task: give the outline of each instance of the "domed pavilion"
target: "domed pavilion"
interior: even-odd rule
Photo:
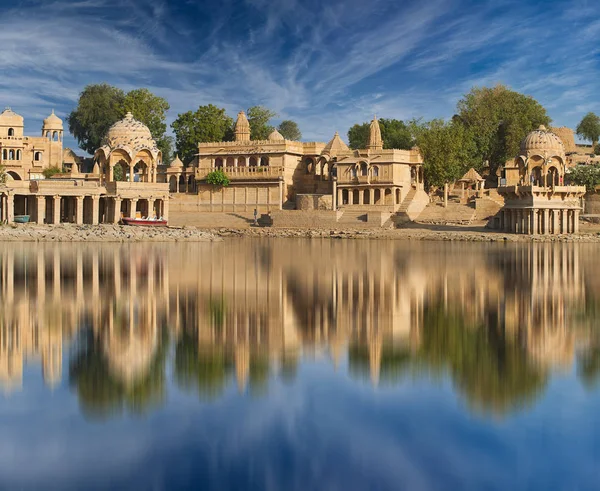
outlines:
[[[580,202],[585,193],[585,186],[568,186],[564,183],[567,161],[563,142],[558,136],[541,125],[539,128],[529,133],[521,142],[519,155],[504,167],[504,179],[497,191],[505,198],[505,204],[495,225],[505,231],[524,234],[556,234],[577,233],[579,217],[582,207]]]
[[[124,118],[111,126],[103,140],[102,145],[94,154],[94,160],[100,165],[106,182],[111,182],[115,180],[114,168],[119,165],[122,170],[122,178],[117,180],[126,180],[130,182],[156,183],[157,166],[162,164],[162,155],[147,126],[134,118],[129,111]]]

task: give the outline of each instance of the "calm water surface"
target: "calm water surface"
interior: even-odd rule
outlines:
[[[597,245],[555,244],[502,245],[281,239],[269,241],[232,240],[215,244],[0,245],[0,489],[238,489],[275,490],[600,489],[600,272]]]

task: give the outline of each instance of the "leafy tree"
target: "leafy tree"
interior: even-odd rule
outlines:
[[[413,133],[424,160],[424,173],[427,184],[431,186],[442,186],[458,179],[471,167],[479,168],[482,163],[475,158],[476,149],[472,133],[462,124],[454,120],[447,122],[438,119],[427,123],[421,123],[415,120],[411,124]]]
[[[56,166],[52,166],[43,170],[42,173],[45,178],[48,179],[57,174],[59,174],[63,172],[63,168]]]
[[[269,124],[271,119],[277,116],[276,113],[262,106],[253,106],[248,109],[246,114],[250,125],[251,135],[251,140],[266,140],[271,132],[275,129],[273,126]]]
[[[70,132],[76,139],[80,147],[88,153],[93,154],[95,150],[101,146],[101,142],[111,125],[123,117],[126,111],[124,107],[125,93],[120,89],[104,83],[86,86],[80,95],[77,106],[67,117]]]
[[[279,133],[289,140],[297,141],[301,140],[302,136],[298,125],[295,121],[289,120],[283,120],[278,127]]]
[[[587,113],[578,125],[576,129],[576,133],[581,137],[592,142],[592,148],[594,149],[597,143],[600,138],[600,117],[592,112]]]
[[[163,155],[163,161],[168,162],[171,160],[171,138],[166,135],[166,113],[170,108],[170,104],[163,98],[155,95],[145,87],[128,92],[125,96],[123,104],[125,111],[130,111],[135,118],[145,124],[149,129]]]
[[[7,181],[7,175],[6,168],[4,165],[0,164],[0,184],[5,184]]]
[[[488,161],[492,175],[496,171],[497,167],[518,154],[521,140],[531,131],[542,125],[549,125],[551,121],[544,108],[533,98],[511,90],[501,84],[494,87],[475,87],[459,101],[457,107],[458,113],[454,120],[462,122],[470,131],[476,145],[476,151],[477,159],[482,162]]]
[[[210,104],[205,106],[200,106],[195,112],[189,111],[185,113],[179,114],[177,118],[171,125],[175,134],[175,139],[177,151],[184,163],[188,163],[198,151],[198,143],[203,142],[230,141],[233,139],[233,119],[226,115],[225,109]]]
[[[593,165],[579,165],[573,168],[569,169],[566,175],[566,179],[567,183],[577,185],[586,186],[587,191],[590,192],[594,191],[595,187],[600,185],[600,164],[595,164]]]
[[[409,149],[413,147],[415,143],[409,125],[400,120],[383,118],[378,120],[380,126],[382,138],[384,142],[384,148],[389,149]],[[370,121],[362,124],[356,124],[349,129],[348,134],[350,147],[354,149],[364,149],[367,145],[370,132]]]
[[[225,172],[221,169],[216,169],[207,174],[206,178],[206,182],[214,186],[223,186],[225,187],[229,185],[230,181]]]
[[[125,177],[126,177],[122,166],[120,165],[115,165],[113,168],[113,180],[116,181],[120,182],[125,181]]]

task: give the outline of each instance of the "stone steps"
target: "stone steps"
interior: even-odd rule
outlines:
[[[175,226],[183,226],[187,225],[202,228],[233,228],[237,229],[244,228],[248,228],[253,224],[254,220],[253,212],[242,213],[238,212],[227,213],[211,212],[171,212],[169,218],[169,224]]]
[[[432,224],[450,224],[469,225],[475,217],[476,211],[472,206],[449,202],[446,208],[437,204],[429,204],[421,213],[416,221],[419,223]]]

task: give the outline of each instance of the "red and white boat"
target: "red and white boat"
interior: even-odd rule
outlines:
[[[123,217],[121,220],[124,225],[143,226],[162,227],[167,226],[167,220],[161,219],[134,218]]]

